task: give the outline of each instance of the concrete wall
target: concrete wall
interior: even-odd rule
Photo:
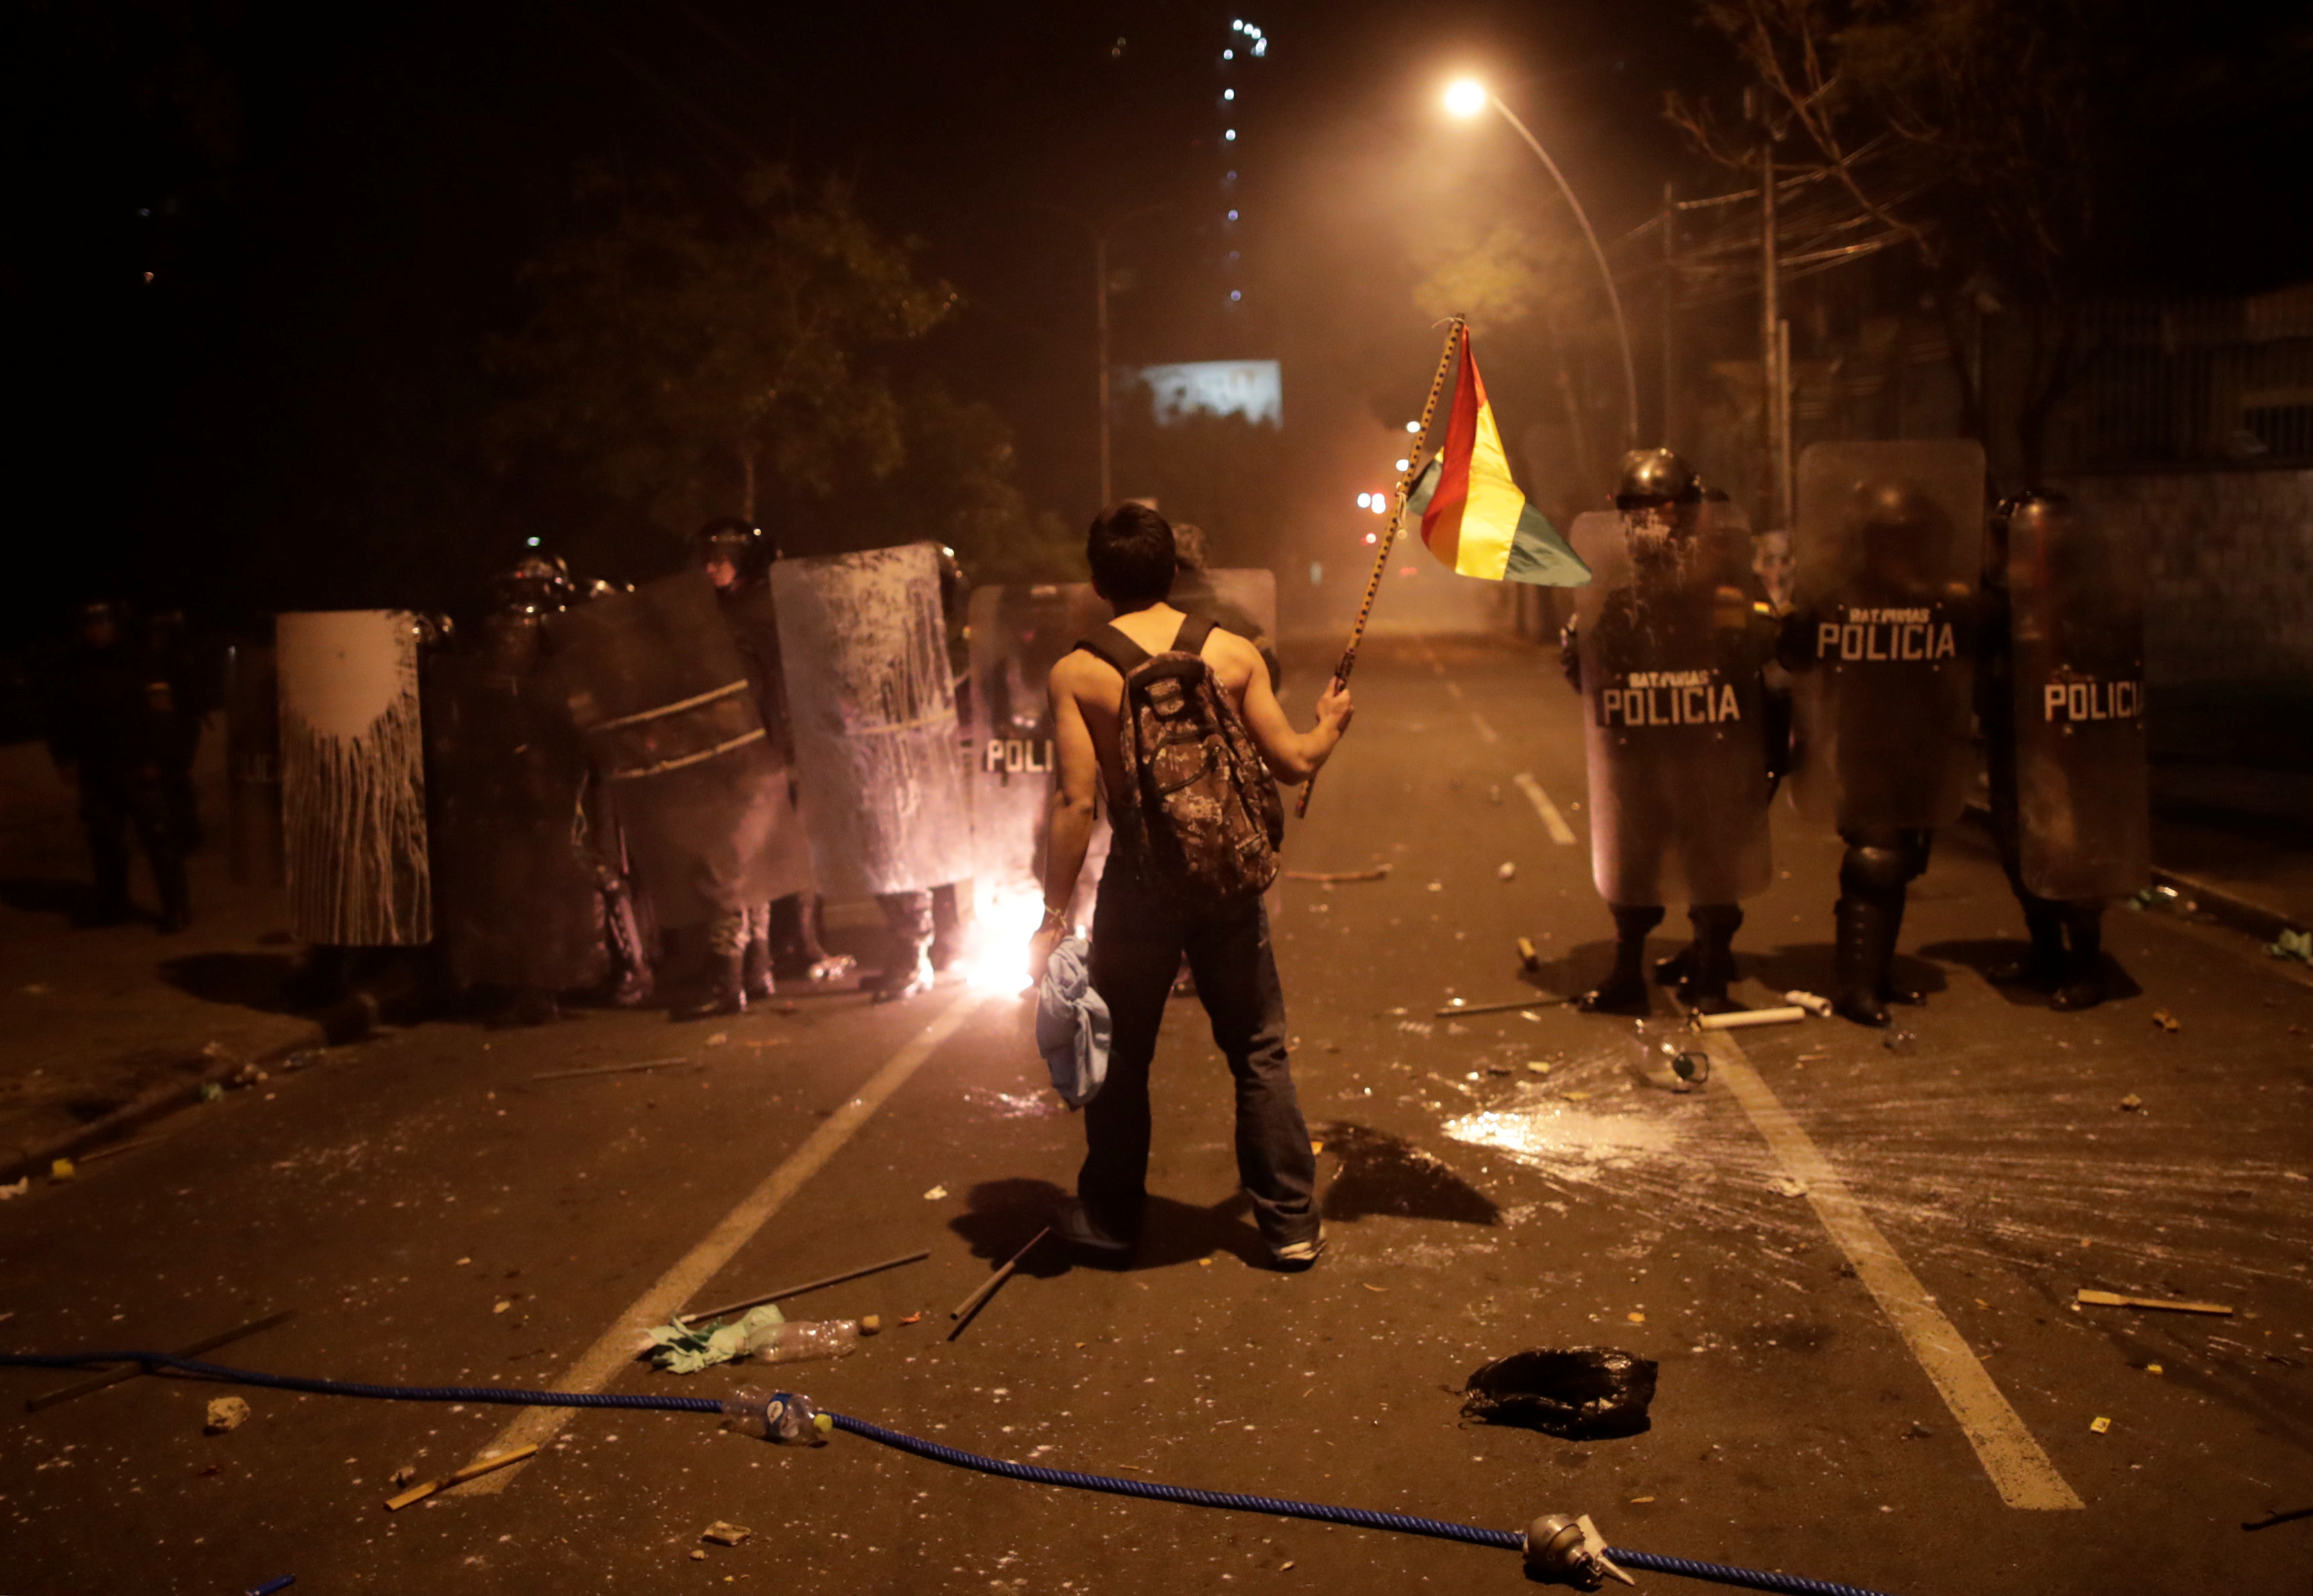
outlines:
[[[2154,688],[2228,683],[2313,686],[2313,470],[2239,470],[2141,472],[2080,477],[2062,484],[2080,501],[2106,515],[2135,520],[2143,534],[2149,566],[2147,676]]]

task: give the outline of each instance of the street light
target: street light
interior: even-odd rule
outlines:
[[[1146,206],[1117,215],[1103,224],[1065,206],[1031,200],[1031,206],[1066,216],[1086,228],[1094,243],[1096,324],[1095,352],[1097,369],[1098,469],[1100,504],[1104,508],[1112,500],[1111,388],[1108,251],[1110,236],[1127,223],[1172,208],[1170,202]]]
[[[1525,124],[1479,80],[1463,77],[1448,86],[1444,96],[1445,110],[1457,119],[1473,119],[1491,106],[1514,128],[1552,176],[1579,223],[1601,275],[1614,320],[1625,385],[1628,447],[1639,446],[1639,417],[1634,367],[1627,327],[1615,283],[1591,222],[1558,166]]]

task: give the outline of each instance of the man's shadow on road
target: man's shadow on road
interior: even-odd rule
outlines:
[[[1832,997],[1837,991],[1836,952],[1833,943],[1789,943],[1761,953],[1737,953],[1738,973],[1756,979],[1777,995],[1795,990]],[[1931,996],[1950,990],[1948,977],[1936,961],[1934,948],[1922,948],[1915,954],[1898,951],[1891,961],[1890,975],[1894,986]]]
[[[194,997],[208,1002],[268,1013],[285,1013],[302,1012],[300,1004],[294,1000],[290,982],[299,962],[293,953],[210,951],[164,960],[156,968],[163,981]]]
[[[93,886],[85,881],[45,877],[19,877],[0,880],[0,906],[27,914],[59,916],[75,928],[96,925],[97,900]],[[141,914],[135,917],[149,922],[154,916]]]
[[[1222,1251],[1254,1267],[1266,1267],[1269,1254],[1257,1229],[1249,1222],[1250,1202],[1241,1192],[1209,1208],[1152,1194],[1146,1204],[1140,1244],[1128,1261],[1112,1267],[1077,1255],[1056,1237],[1049,1238],[1019,1263],[1018,1273],[1042,1278],[1056,1277],[1076,1266],[1143,1270],[1188,1264]],[[974,1256],[999,1264],[1011,1258],[1052,1220],[1069,1195],[1048,1180],[1017,1178],[979,1183],[967,1193],[967,1212],[950,1222],[950,1229],[971,1247]]]

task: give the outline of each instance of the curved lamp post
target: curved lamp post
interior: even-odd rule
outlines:
[[[1597,237],[1584,209],[1556,163],[1525,124],[1479,81],[1464,77],[1449,85],[1443,99],[1448,114],[1464,120],[1474,118],[1490,107],[1506,120],[1531,149],[1556,183],[1579,223],[1598,267],[1614,319],[1625,388],[1628,447],[1636,448],[1639,443],[1639,416],[1634,367],[1628,330],[1617,287]]]

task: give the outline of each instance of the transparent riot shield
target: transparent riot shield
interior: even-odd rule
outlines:
[[[1033,890],[1040,883],[1045,812],[1055,760],[1047,684],[1051,667],[1076,645],[1108,622],[1111,609],[1086,583],[979,586],[970,599],[972,723],[967,746],[979,863],[976,873],[987,893]],[[1094,852],[1104,856],[1108,835],[1104,820],[1094,839]]]
[[[832,896],[862,896],[933,887],[966,879],[972,873],[972,831],[941,606],[937,546],[928,542],[836,556],[778,561],[770,574],[805,816],[821,890]]]
[[[2141,539],[2124,519],[2097,517],[2061,500],[2030,500],[2010,519],[2007,565],[2012,627],[2016,794],[2019,872],[2031,892],[2055,900],[2119,897],[2135,892],[2150,881],[2149,788],[2142,703],[2145,556]]]
[[[354,946],[412,945],[431,941],[433,926],[418,670],[419,621],[406,610],[284,612],[277,623],[285,852],[292,934],[306,943]]]
[[[1796,602],[1783,658],[1796,671],[1801,753],[1792,781],[1803,810],[1843,828],[1934,828],[1958,819],[1972,764],[1971,721],[1984,484],[1983,449],[1969,440],[1814,443],[1801,453],[1794,546]]]
[[[684,572],[576,606],[549,622],[550,647],[574,721],[585,732],[591,762],[611,793],[638,880],[663,926],[680,928],[703,924],[720,912],[761,905],[812,885],[811,863],[788,781],[766,739],[746,671],[704,574]]]
[[[1753,608],[1746,583],[1748,550],[1731,517],[1700,504],[1678,512],[1667,530],[1614,511],[1586,513],[1574,522],[1572,544],[1594,576],[1578,593],[1577,627],[1584,700],[1593,875],[1602,897],[1616,905],[1737,901],[1763,890],[1770,880],[1767,762],[1761,725],[1760,674],[1772,649],[1772,631]]]

